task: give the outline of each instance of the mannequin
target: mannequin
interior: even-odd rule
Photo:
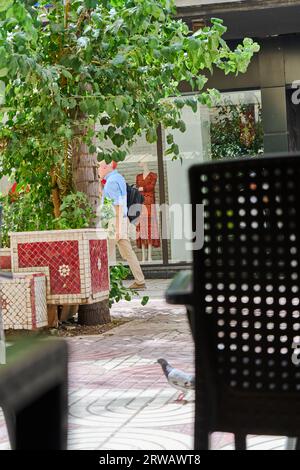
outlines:
[[[148,163],[144,160],[143,160],[139,163],[139,167],[141,167],[143,172],[143,176],[144,180],[146,179],[150,172],[148,165]],[[151,262],[152,260],[152,245],[149,241],[148,246],[148,261]],[[145,262],[146,260],[146,251],[147,249],[144,243],[142,243],[142,262]],[[139,191],[143,192],[143,187],[138,187]]]
[[[149,263],[152,261],[152,247],[159,247],[160,243],[158,225],[155,204],[155,187],[157,179],[157,174],[151,171],[148,166],[147,157],[143,157],[139,162],[139,166],[142,170],[142,172],[136,176],[136,185],[143,195],[145,199],[139,225],[137,228],[137,246],[142,249],[142,261],[145,262],[147,258]]]

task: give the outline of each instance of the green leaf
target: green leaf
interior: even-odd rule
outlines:
[[[112,136],[112,141],[117,147],[121,147],[124,143],[125,142],[125,138],[123,134],[114,134],[113,138]]]
[[[182,109],[185,105],[185,99],[183,98],[175,98],[174,102],[179,109]]]
[[[85,114],[88,113],[88,105],[86,101],[81,101],[79,105],[80,110]]]
[[[211,23],[212,23],[215,30],[217,30],[220,35],[222,35],[227,31],[227,27],[223,24],[223,19],[211,18]]]
[[[122,109],[117,113],[116,120],[116,125],[119,127],[123,127],[127,122],[129,117],[129,113],[123,109]]]
[[[114,100],[113,100],[110,99],[105,101],[105,109],[108,115],[111,116],[114,114],[115,109],[115,105]]]
[[[197,110],[197,100],[193,98],[190,98],[186,99],[186,105],[187,105],[192,108],[192,109],[195,113]]]
[[[149,296],[143,296],[141,303],[143,307],[144,306],[149,302]]]
[[[76,107],[77,103],[75,99],[74,98],[70,98],[68,101],[68,108],[70,109],[74,109]]]
[[[147,120],[145,116],[143,114],[139,113],[138,114],[138,119],[141,130],[142,129],[146,127],[147,127]]]
[[[0,78],[2,78],[6,76],[7,76],[8,72],[8,68],[6,67],[1,69],[0,70]]]
[[[193,36],[191,36],[189,40],[189,47],[190,51],[194,51],[193,52],[198,50],[200,46],[201,42],[200,43],[199,39],[198,39]]]
[[[115,104],[118,109],[121,109],[123,107],[123,103],[124,99],[123,96],[117,96],[115,99]]]
[[[13,0],[1,0],[0,8],[0,12],[6,11],[6,10],[12,6],[13,2]]]
[[[167,140],[166,138],[168,145],[170,145],[174,142],[174,138],[172,134],[168,134],[167,136]]]
[[[61,71],[62,75],[68,79],[72,80],[73,78],[72,74],[67,70],[66,69],[62,69]]]
[[[146,134],[146,138],[149,143],[153,143],[156,142],[157,138],[157,135],[156,128],[151,128],[147,130]]]
[[[180,120],[177,124],[179,129],[181,132],[185,132],[186,130],[186,125],[184,121]]]
[[[116,127],[112,126],[109,126],[108,130],[107,128],[107,135],[112,139],[115,134],[116,130]]]
[[[89,9],[96,8],[98,4],[98,0],[84,0],[84,2],[85,6]]]
[[[206,83],[207,83],[208,79],[208,78],[203,75],[202,75],[198,77],[197,77],[196,81],[197,87],[199,91],[202,90]]]

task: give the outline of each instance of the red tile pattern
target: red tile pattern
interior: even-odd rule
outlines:
[[[67,241],[42,242],[24,243],[18,243],[18,268],[24,268],[33,267],[37,268],[42,267],[48,267],[50,275],[50,290],[51,294],[81,294],[81,286],[79,260],[79,249],[77,240]]]
[[[2,255],[0,251],[0,270],[11,270],[11,256],[9,255]]]
[[[91,271],[91,276],[92,294],[94,294],[105,291],[109,289],[108,259],[107,250],[107,240],[89,240],[90,259]]]

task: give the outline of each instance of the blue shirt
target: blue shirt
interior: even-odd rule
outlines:
[[[127,218],[127,194],[126,183],[124,177],[116,170],[114,170],[108,174],[107,174],[105,178],[106,182],[103,189],[102,198],[102,205],[106,196],[112,200],[114,205],[123,205],[123,216]]]

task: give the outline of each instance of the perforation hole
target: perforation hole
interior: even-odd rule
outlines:
[[[284,355],[288,354],[288,349],[286,348],[281,348],[280,351],[281,354]]]

